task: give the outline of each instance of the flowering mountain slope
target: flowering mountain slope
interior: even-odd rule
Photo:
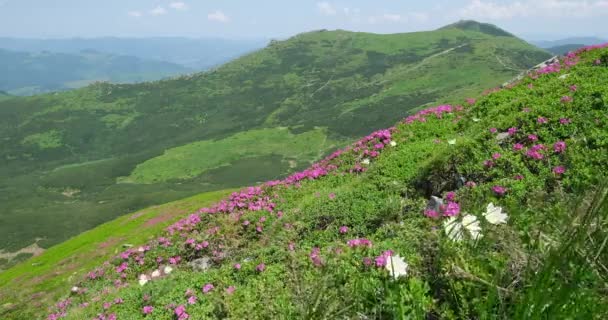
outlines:
[[[73,91],[0,101],[0,250],[14,252],[35,242],[44,249],[127,212],[206,191],[237,187],[282,177],[301,169],[361,135],[388,126],[421,106],[463,98],[510,79],[519,72],[546,59],[549,54],[509,35],[496,35],[458,28],[447,28],[435,31],[386,35],[337,31],[319,31],[302,34],[287,40],[274,42],[266,48],[226,64],[212,71],[175,79],[131,85],[96,84]],[[278,136],[275,140],[256,139],[266,129]],[[0,269],[15,262],[0,259]],[[242,149],[243,141],[257,141]],[[289,130],[290,135],[277,135],[282,130]],[[203,155],[200,159],[185,155]],[[228,154],[223,150],[238,150]]]
[[[491,90],[477,99],[467,99],[463,105],[445,105],[424,109],[387,129],[373,133],[304,170],[286,178],[245,189],[181,219],[154,240],[134,246],[103,263],[65,288],[65,298],[48,309],[48,319],[211,319],[215,318],[256,319],[378,318],[385,319],[459,319],[482,318],[526,319],[603,319],[608,312],[607,287],[608,189],[606,185],[608,154],[608,45],[583,49],[534,72],[506,88]]]

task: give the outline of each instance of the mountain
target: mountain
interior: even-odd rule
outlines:
[[[531,41],[529,42],[541,48],[545,48],[546,49],[554,47],[569,45],[580,45],[584,46],[600,44],[608,42],[608,40],[596,37],[570,37],[565,39],[546,41],[548,40],[541,40]]]
[[[564,55],[568,53],[576,50],[580,48],[586,46],[582,44],[567,44],[565,45],[561,45],[553,47],[546,48],[546,50],[556,55]]]
[[[9,98],[12,96],[7,93],[7,92],[0,90],[0,100]]]
[[[147,60],[154,60],[179,64],[186,68],[199,71],[208,69],[219,65],[247,53],[263,47],[269,42],[265,39],[250,39],[236,40],[216,38],[202,38],[198,39],[173,37],[161,38],[119,38],[108,37],[102,38],[34,39],[8,38],[0,38],[0,48],[16,51],[23,51],[33,53],[45,51],[62,53],[77,54],[84,50],[92,50],[110,54],[132,56]]]
[[[608,130],[608,45],[585,48],[523,76],[520,81],[469,100],[463,106],[441,105],[422,109],[386,129],[375,131],[300,172],[236,192],[211,205],[218,193],[200,196],[198,210],[192,199],[137,212],[81,235],[1,274],[4,319],[30,319],[41,315],[69,319],[111,318],[122,319],[356,319],[603,319],[608,312],[606,285],[608,218]],[[184,208],[183,218],[157,233],[149,229],[175,218],[175,206]]]
[[[318,31],[301,34],[284,41],[275,41],[266,48],[238,59],[211,71],[157,82],[117,85],[98,83],[79,90],[9,100],[0,103],[0,236],[0,248],[13,253],[34,243],[46,248],[127,212],[207,191],[236,187],[278,178],[303,168],[358,136],[386,126],[424,106],[449,101],[458,101],[500,84],[551,56],[517,38],[452,27],[434,31],[386,35],[340,31]]]
[[[28,95],[83,87],[97,81],[109,81],[117,83],[129,83],[156,80],[170,76],[191,72],[191,70],[176,64],[171,63],[139,59],[135,57],[106,54],[90,50],[83,51],[78,54],[73,54],[46,52],[32,53],[12,51],[0,49],[0,89],[16,95]]]

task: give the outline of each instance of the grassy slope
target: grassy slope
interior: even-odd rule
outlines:
[[[109,81],[117,83],[128,83],[157,80],[167,77],[190,72],[187,68],[171,63],[156,61],[146,61],[135,57],[114,55],[90,51],[77,54],[43,52],[44,53],[32,53],[12,51],[0,49],[0,68],[7,71],[0,74],[0,89],[15,95],[29,95],[83,87],[97,81]]]
[[[279,177],[293,171],[289,160],[296,160],[299,169],[307,165],[308,156],[290,159],[282,155],[253,152],[231,163],[232,168],[221,167],[192,178],[145,184],[123,184],[119,178],[133,175],[136,167],[164,163],[152,159],[163,155],[168,149],[189,144],[200,148],[191,152],[204,155],[213,152],[204,141],[223,139],[253,129],[287,127],[294,133],[308,132],[318,127],[326,127],[328,145],[345,141],[392,123],[420,106],[445,100],[462,98],[509,79],[519,71],[544,59],[547,54],[515,38],[454,28],[428,32],[384,35],[338,31],[311,32],[272,44],[267,48],[236,60],[210,72],[172,80],[132,85],[115,85],[101,84],[65,93],[16,99],[0,104],[0,168],[0,249],[17,250],[39,238],[41,246],[48,247],[123,213],[205,191],[245,185]],[[189,168],[192,160],[184,159],[174,165]],[[166,169],[163,164],[159,168],[148,167],[149,171]],[[200,167],[192,172],[202,172]]]
[[[51,302],[63,294],[65,287],[70,285],[74,280],[83,276],[93,268],[124,249],[124,244],[140,244],[149,240],[185,214],[215,202],[229,194],[232,190],[223,190],[205,193],[185,199],[145,209],[121,217],[85,232],[67,241],[50,248],[40,255],[30,259],[0,274],[0,281],[3,285],[0,290],[0,299],[3,303],[2,308],[7,308],[11,304],[17,304],[21,301],[31,299],[36,292],[36,300],[44,304]]]
[[[142,307],[154,306],[153,318],[170,319],[180,304],[193,318],[301,318],[310,319],[363,317],[392,319],[421,318],[462,319],[468,318],[539,319],[601,319],[608,312],[606,299],[608,254],[603,244],[608,237],[608,190],[600,186],[608,174],[605,164],[608,160],[608,117],[608,48],[585,53],[575,67],[556,73],[526,78],[513,87],[482,97],[472,106],[435,116],[433,112],[396,125],[388,139],[386,131],[372,135],[351,149],[320,163],[302,176],[296,175],[275,186],[245,190],[229,199],[237,208],[219,206],[221,213],[200,215],[200,223],[190,217],[173,226],[177,232],[162,234],[172,242],[165,247],[152,240],[152,249],[144,254],[130,253],[128,258],[116,257],[97,281],[77,280],[73,283],[89,291],[71,295],[68,319],[90,318],[98,314],[117,315],[119,319],[143,319]],[[478,220],[484,236],[475,242],[466,231],[461,242],[452,242],[443,230],[447,217],[429,218],[422,213],[431,194],[447,198],[450,191],[461,212],[457,221],[468,212]],[[391,280],[385,269],[373,266],[387,249],[405,258],[409,265],[407,277]],[[169,257],[182,257],[174,271],[139,287],[136,278],[166,264]],[[508,215],[507,223],[493,226],[481,215],[490,202],[502,207]],[[215,258],[208,272],[193,272],[185,262],[203,256]],[[116,267],[128,261],[126,272],[129,285],[115,289]],[[239,209],[239,203],[276,204],[273,212],[261,208]],[[346,241],[357,238],[368,238],[374,245],[351,248]],[[540,161],[525,155],[537,144],[544,144]],[[367,148],[381,151],[381,155],[365,165]],[[209,247],[195,251],[188,239],[196,243],[209,242]],[[493,191],[496,186],[507,188],[503,196]],[[565,141],[565,150],[555,149],[555,142]],[[200,291],[208,283],[215,288],[206,294]],[[511,135],[496,139],[511,128],[518,129]],[[552,171],[561,165],[566,169],[564,175]],[[185,300],[192,295],[199,299],[191,305]],[[462,186],[461,177],[476,184]],[[523,151],[513,150],[516,143],[522,143]],[[365,167],[363,173],[353,173],[351,169]],[[237,288],[233,294],[224,291],[230,286]],[[135,263],[135,257],[144,261],[142,267]],[[346,232],[339,232],[341,226],[349,227]],[[381,149],[374,147],[379,143],[387,146]]]

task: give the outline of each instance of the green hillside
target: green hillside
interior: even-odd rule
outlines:
[[[191,70],[176,64],[166,62],[145,60],[134,57],[109,54],[90,50],[86,50],[76,54],[47,52],[49,51],[35,53],[14,51],[0,49],[0,77],[0,89],[15,95],[27,95],[38,94],[53,91],[65,90],[83,87],[98,81],[108,81],[116,83],[129,83],[156,80],[170,76],[187,73]]]
[[[207,191],[241,186],[278,178],[308,166],[312,161],[359,136],[388,125],[422,107],[447,101],[457,101],[502,83],[527,68],[547,58],[549,54],[511,36],[454,26],[435,31],[386,35],[337,31],[319,31],[302,34],[285,41],[274,42],[264,49],[243,57],[212,71],[170,80],[127,85],[95,84],[79,90],[0,101],[0,209],[0,250],[14,253],[36,242],[43,249],[127,212]],[[264,132],[274,135],[272,139],[259,139]],[[9,261],[15,263],[28,255],[22,254]]]
[[[556,55],[564,55],[568,53],[569,52],[574,51],[579,48],[583,47],[585,45],[577,44],[565,44],[567,45],[563,45],[547,48],[546,50]]]
[[[467,101],[462,106],[442,105],[421,110],[390,127],[373,133],[304,170],[286,178],[236,192],[224,200],[186,215],[148,243],[138,243],[64,286],[64,297],[48,311],[49,318],[184,319],[353,319],[603,319],[608,312],[608,277],[605,269],[608,264],[608,172],[605,165],[608,161],[608,45],[581,50],[526,76],[521,81]],[[28,318],[41,313],[49,304],[34,305],[24,298],[11,298],[13,290],[4,290],[6,318]],[[17,276],[4,276],[4,282],[18,287],[21,282]],[[12,274],[34,269],[25,264],[6,272]]]

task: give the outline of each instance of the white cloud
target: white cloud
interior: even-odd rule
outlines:
[[[170,8],[177,10],[185,10],[187,9],[187,5],[183,2],[179,1],[181,2],[171,2],[169,5]]]
[[[380,15],[373,16],[369,16],[367,20],[370,24],[402,23],[411,22],[426,22],[429,18],[428,14],[420,12],[410,12],[412,13],[403,14],[391,13],[387,13]]]
[[[157,7],[149,11],[150,14],[155,16],[162,15],[166,14],[167,12],[167,11],[164,7],[160,6],[157,6]]]
[[[337,11],[329,2],[318,2],[317,4],[317,8],[321,14],[330,16],[335,15],[336,15]]]
[[[208,20],[222,23],[226,23],[230,21],[230,18],[220,10],[215,10],[217,11],[208,14],[208,17],[207,15]]]
[[[383,16],[382,14],[382,19],[387,21],[396,22],[397,22],[402,20],[402,16],[398,14],[384,14]]]
[[[138,11],[130,11],[129,10],[128,15],[135,18],[139,18],[143,16],[142,12]]]
[[[549,0],[517,1],[508,3],[484,0],[472,0],[465,6],[457,11],[457,17],[462,18],[468,18],[484,20],[505,20],[523,17],[585,17],[603,15],[608,14],[608,0],[590,1],[586,0],[582,1],[572,0]]]

